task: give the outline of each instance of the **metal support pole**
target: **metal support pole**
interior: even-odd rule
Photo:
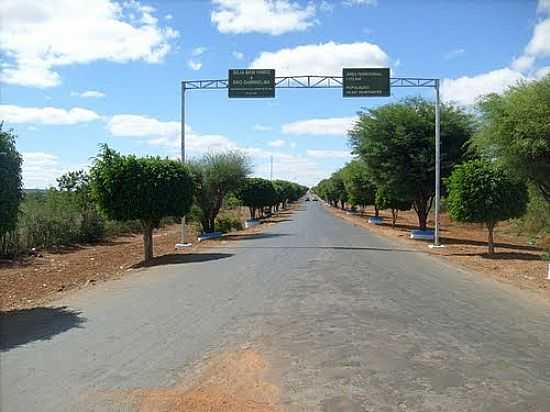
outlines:
[[[180,123],[181,131],[181,161],[184,165],[186,161],[185,154],[185,102],[186,82],[182,80],[181,85],[181,125]],[[175,246],[185,247],[191,245],[190,243],[186,243],[186,219],[184,215],[181,220],[181,243]]]
[[[439,216],[440,208],[440,165],[441,161],[440,156],[440,100],[439,79],[437,79],[435,83],[435,92],[436,96],[435,111],[435,220],[434,243],[435,248],[440,246],[440,240],[439,236],[440,226]]]

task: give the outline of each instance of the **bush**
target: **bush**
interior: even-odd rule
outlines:
[[[222,213],[216,218],[215,225],[216,230],[225,233],[229,233],[227,232],[242,230],[243,226],[238,216],[232,214],[226,213]]]

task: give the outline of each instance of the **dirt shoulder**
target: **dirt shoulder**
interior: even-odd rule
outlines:
[[[380,235],[401,241],[409,246],[439,257],[450,263],[522,288],[537,291],[550,300],[550,281],[546,279],[548,271],[548,261],[543,259],[543,251],[536,247],[529,245],[526,237],[514,235],[509,223],[503,223],[497,226],[495,234],[496,244],[496,254],[491,257],[487,255],[487,230],[480,225],[466,224],[459,224],[451,221],[445,213],[441,217],[441,243],[446,247],[434,249],[427,248],[430,242],[426,241],[413,240],[409,238],[410,230],[417,228],[417,218],[414,212],[401,212],[395,228],[391,228],[391,211],[383,211],[379,214],[384,217],[385,223],[380,225],[368,224],[368,218],[373,214],[352,214],[332,207],[324,206],[333,214],[355,225],[366,229]],[[433,228],[433,219],[430,223]]]
[[[131,274],[136,269],[143,266],[143,239],[141,234],[121,237],[91,245],[78,245],[57,250],[42,251],[36,256],[19,261],[0,261],[0,311],[37,307],[55,299],[66,293],[101,282]],[[210,240],[197,243],[197,233],[190,230],[189,236],[193,243],[193,247],[180,250],[175,250],[175,244],[180,241],[180,226],[176,224],[154,231],[154,250],[155,258],[152,264],[168,264],[177,260],[181,255],[195,253],[216,241]],[[288,216],[297,205],[292,205],[289,209],[263,221],[261,224],[239,232],[232,232],[231,235],[247,234],[260,232]]]

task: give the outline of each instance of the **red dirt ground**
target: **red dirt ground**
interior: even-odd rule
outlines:
[[[41,251],[39,256],[26,258],[19,261],[0,261],[0,311],[34,307],[41,305],[58,297],[62,294],[79,288],[92,286],[96,283],[123,276],[143,265],[143,235],[129,235],[91,245],[78,245],[57,250]],[[190,230],[189,235],[194,244],[192,248],[175,251],[175,245],[180,239],[180,225],[170,225],[154,232],[154,253],[156,257],[152,264],[169,261],[175,255],[195,252],[199,248],[203,248],[215,240],[197,243],[195,231]],[[235,234],[244,233],[256,233],[284,218],[292,210],[288,210],[270,219],[265,219],[262,224]],[[243,219],[248,217],[247,211],[243,210],[240,214]]]

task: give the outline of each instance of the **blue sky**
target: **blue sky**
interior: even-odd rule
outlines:
[[[323,74],[340,76],[342,67],[390,67],[394,77],[433,77],[442,79],[442,99],[470,107],[483,93],[500,92],[519,80],[533,80],[550,71],[550,0],[451,1],[329,0],[324,1],[264,0],[174,0],[154,1],[74,0],[3,0],[0,25],[1,87],[0,119],[18,135],[17,145],[24,158],[24,183],[26,188],[41,188],[55,184],[55,178],[67,170],[87,167],[103,142],[124,153],[157,154],[174,158],[179,156],[180,80],[226,78],[228,68],[275,68],[277,75]],[[410,95],[434,96],[430,89],[393,89],[391,98],[342,98],[340,90],[277,90],[275,99],[228,99],[226,90],[188,91],[187,96],[187,135],[188,157],[195,157],[209,151],[234,149],[245,151],[252,159],[257,176],[269,177],[269,158],[274,158],[274,177],[298,181],[309,186],[314,184],[351,159],[345,133],[359,109],[376,106]]]

